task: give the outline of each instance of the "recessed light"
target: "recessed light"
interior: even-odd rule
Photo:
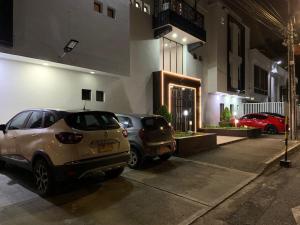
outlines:
[[[187,41],[187,38],[183,38],[182,41],[185,42]]]
[[[172,37],[175,39],[179,36],[175,33],[173,33]]]
[[[95,72],[93,71],[91,71],[90,74],[95,74]]]

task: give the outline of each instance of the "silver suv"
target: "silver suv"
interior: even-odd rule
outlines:
[[[176,150],[176,143],[173,137],[174,132],[172,127],[168,123],[162,116],[154,115],[149,115],[117,114],[118,119],[122,125],[128,132],[128,138],[131,146],[130,157],[128,164],[129,167],[134,169],[139,168],[143,165],[144,159],[147,157],[151,157],[153,158],[158,156],[161,160],[168,160]]]
[[[60,181],[70,178],[81,178],[96,172],[103,172],[106,176],[111,178],[119,176],[121,174],[129,159],[129,152],[130,148],[127,136],[127,131],[119,126],[116,115],[110,112],[92,111],[63,111],[55,110],[38,109],[24,111],[18,114],[14,117],[5,125],[0,125],[0,167],[3,167],[7,163],[18,165],[33,172],[39,194],[46,195],[50,193],[55,181]]]

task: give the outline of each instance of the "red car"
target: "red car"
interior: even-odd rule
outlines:
[[[266,131],[268,133],[272,134],[281,133],[285,132],[285,117],[277,114],[267,113],[255,113],[253,114],[249,114],[245,115],[238,120],[236,122],[238,127],[243,126],[253,127],[262,129],[262,131]]]

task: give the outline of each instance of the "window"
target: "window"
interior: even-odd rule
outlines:
[[[260,94],[267,95],[268,93],[268,72],[265,70],[256,65],[254,65],[254,92]]]
[[[118,129],[121,127],[120,126],[117,119],[113,113],[95,112],[84,112],[82,113],[77,113],[71,114],[65,118],[66,122],[70,127],[81,130],[85,130],[90,131],[95,130],[114,129]]]
[[[221,121],[224,110],[224,104],[222,103],[220,103],[220,119]]]
[[[234,105],[232,104],[230,104],[230,112],[232,116],[234,112]]]
[[[164,118],[160,117],[145,117],[147,118],[143,118],[142,121],[143,128],[146,130],[157,130],[161,129],[162,126],[164,129],[168,129],[169,127],[169,126],[167,122]]]
[[[27,119],[31,112],[27,111],[29,112],[24,112],[19,114],[15,117],[12,120],[9,125],[8,130],[12,130],[23,129],[25,125],[25,123]]]
[[[241,41],[241,35],[239,31],[238,34],[238,56],[242,56],[242,52]]]
[[[132,121],[129,117],[119,116],[118,118],[124,129],[125,128],[129,128],[133,127],[133,125]]]
[[[2,45],[9,46],[9,47],[13,46],[13,19],[14,15],[13,5],[14,1],[12,0],[3,0],[1,1],[0,2],[0,28],[1,26],[0,33],[0,44]]]
[[[161,61],[162,69],[166,71],[183,74],[183,45],[173,41],[166,38],[162,38],[161,41]]]
[[[105,101],[105,93],[102,91],[96,91],[96,101],[103,102]]]
[[[87,89],[82,89],[82,100],[89,101],[91,101],[91,90]]]
[[[33,129],[41,128],[42,126],[43,113],[39,111],[35,111],[31,114],[30,118],[27,123],[26,128]]]
[[[114,9],[110,7],[108,7],[107,10],[107,16],[112,18],[115,19],[115,13],[116,15],[115,10],[116,9]]]
[[[99,13],[102,13],[103,11],[103,4],[102,3],[98,1],[94,1],[94,10]]]
[[[42,127],[46,128],[51,126],[56,122],[56,118],[55,117],[52,113],[48,112],[45,112],[44,115],[44,126]]]
[[[233,40],[232,36],[233,38],[233,33],[232,32],[233,30],[232,27],[231,23],[228,27],[228,49],[231,53],[232,51],[232,38]]]

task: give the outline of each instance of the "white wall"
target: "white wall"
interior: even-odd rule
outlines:
[[[271,101],[279,101],[282,99],[279,99],[280,86],[284,86],[286,82],[287,78],[287,71],[283,69],[279,66],[277,68],[277,73],[275,74],[270,74],[274,61],[268,58],[256,49],[251,49],[249,53],[249,61],[250,59],[249,67],[250,79],[249,94],[250,96],[255,98],[255,101],[259,102],[263,102],[268,101],[268,96],[255,93],[254,90],[254,65],[256,65],[265,70],[269,72],[269,91],[271,87]],[[271,78],[270,80],[270,76],[272,76]]]
[[[152,24],[152,17],[136,9],[132,9],[131,17],[130,38],[130,57],[124,59],[124,61],[130,61],[130,72],[129,76],[110,76],[80,72],[58,68],[51,66],[46,66],[0,58],[0,100],[1,104],[0,119],[0,123],[6,123],[13,115],[22,110],[30,108],[49,108],[72,109],[83,109],[84,103],[81,99],[81,89],[92,89],[92,101],[87,103],[87,109],[106,110],[116,112],[133,113],[152,113],[153,109],[152,78],[152,72],[159,70],[159,40],[153,39]],[[106,99],[104,103],[96,102],[95,97],[96,90],[105,92]]]
[[[103,14],[94,11],[94,0],[53,0],[49,1],[43,0],[28,0],[26,1],[14,1],[14,47],[10,48],[0,47],[1,52],[46,60],[85,68],[123,75],[129,75],[129,58],[129,1],[125,0],[101,0],[103,3]],[[62,55],[64,47],[70,39],[75,39],[80,42],[76,48],[62,59],[59,57]],[[106,12],[108,5],[116,10],[116,19],[109,18]]]
[[[216,126],[219,124],[220,120],[220,104],[223,103],[225,109],[227,106],[230,111],[230,104],[234,105],[234,112],[238,113],[239,109],[240,106],[241,108],[242,102],[242,98],[236,97],[238,96],[233,96],[221,94],[217,93],[219,94],[208,94],[207,97],[207,101],[211,103],[211,107],[207,107],[207,109],[205,115],[205,121],[204,126]]]

